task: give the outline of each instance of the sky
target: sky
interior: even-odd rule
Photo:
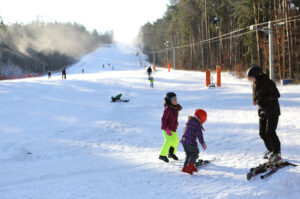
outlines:
[[[147,22],[152,22],[159,18],[161,18],[166,10],[169,0],[0,0],[0,15],[5,23],[12,23],[17,22],[28,23],[37,19],[37,16],[45,22],[51,22],[55,21],[62,22],[76,22],[82,24],[89,30],[95,29],[101,32],[108,30],[114,30],[115,39],[122,42],[129,43],[137,36],[140,27]]]

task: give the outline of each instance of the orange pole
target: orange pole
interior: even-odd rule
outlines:
[[[170,72],[170,64],[168,64],[168,72]]]
[[[221,66],[217,66],[216,68],[217,74],[217,87],[221,87]]]
[[[153,69],[155,72],[155,64],[153,62]]]
[[[211,77],[210,70],[206,70],[206,86],[208,87],[211,83]]]

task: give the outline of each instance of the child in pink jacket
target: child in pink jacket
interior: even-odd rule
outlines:
[[[170,92],[166,94],[165,99],[165,105],[164,103],[165,108],[163,114],[161,122],[161,128],[164,136],[164,140],[165,140],[160,153],[159,159],[164,161],[164,162],[168,163],[169,161],[168,157],[178,161],[178,157],[176,155],[177,150],[177,146],[179,142],[179,139],[177,134],[178,120],[178,116],[179,112],[182,108],[177,102],[177,98],[175,93],[171,92]]]

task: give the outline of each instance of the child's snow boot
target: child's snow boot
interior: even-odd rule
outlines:
[[[187,165],[186,167],[184,167],[182,168],[182,172],[189,173],[187,174],[193,175],[193,171],[191,170],[190,169]]]
[[[193,172],[198,172],[198,170],[195,166],[195,164],[193,164],[189,163],[188,166],[189,169]]]
[[[168,158],[171,158],[177,161],[178,159],[178,158],[174,153],[174,147],[170,147],[169,152]]]
[[[169,159],[165,156],[161,156],[160,154],[159,159],[162,160],[167,163],[169,162]]]

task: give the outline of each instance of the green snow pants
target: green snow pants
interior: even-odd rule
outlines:
[[[164,130],[162,130],[164,137],[164,143],[161,149],[160,155],[163,156],[167,156],[169,152],[170,147],[173,147],[174,149],[174,154],[176,154],[177,150],[177,146],[179,142],[179,138],[178,137],[177,132],[175,132],[171,131],[172,135],[171,136],[167,135],[166,131]]]

